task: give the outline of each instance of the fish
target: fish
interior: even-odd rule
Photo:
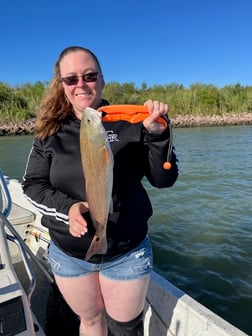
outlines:
[[[90,107],[86,107],[83,112],[80,124],[80,147],[82,168],[85,180],[86,198],[89,206],[89,210],[93,225],[96,230],[88,250],[85,257],[87,261],[95,254],[106,254],[108,247],[106,229],[107,231],[107,223],[109,214],[113,212],[112,194],[113,182],[113,169],[114,163],[113,154],[108,140],[106,131],[102,123],[102,113]]]

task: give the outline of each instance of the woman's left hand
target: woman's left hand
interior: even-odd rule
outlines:
[[[148,107],[148,109],[150,116],[147,117],[143,122],[143,124],[146,130],[150,133],[160,134],[166,129],[166,125],[165,127],[164,124],[157,122],[156,119],[163,116],[168,114],[169,109],[168,105],[162,102],[158,101],[155,101],[149,100],[144,103],[144,105]]]

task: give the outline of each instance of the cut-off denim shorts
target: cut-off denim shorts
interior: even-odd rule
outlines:
[[[54,274],[61,277],[81,277],[96,272],[100,272],[100,274],[112,280],[121,280],[123,281],[140,279],[150,274],[153,266],[153,257],[152,250],[148,236],[137,246],[125,254],[124,254],[111,260],[100,263],[93,263],[70,256],[66,254],[51,241],[49,248],[48,261]]]

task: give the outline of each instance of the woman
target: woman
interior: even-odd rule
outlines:
[[[125,335],[130,336],[143,335],[143,310],[152,264],[152,252],[147,233],[147,222],[152,213],[152,206],[141,181],[144,175],[154,187],[171,187],[178,177],[177,160],[173,149],[170,154],[171,169],[167,170],[162,167],[167,158],[170,141],[169,127],[156,121],[161,117],[168,122],[168,105],[161,102],[148,100],[145,104],[148,108],[149,116],[141,122],[133,123],[123,120],[102,122],[107,132],[114,158],[113,213],[109,217],[107,228],[108,252],[104,255],[96,255],[86,262],[85,256],[94,235],[94,230],[88,210],[85,193],[85,180],[81,165],[79,137],[80,122],[83,111],[88,106],[95,109],[108,104],[101,96],[105,84],[98,58],[89,50],[81,47],[69,47],[62,51],[55,65],[55,72],[50,86],[42,102],[36,125],[36,137],[28,160],[23,183],[23,189],[26,196],[42,214],[42,224],[49,228],[51,239],[48,258],[57,284],[66,301],[80,319],[80,335],[98,336],[115,335]]]

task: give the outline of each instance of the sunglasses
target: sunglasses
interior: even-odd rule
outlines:
[[[76,85],[79,81],[79,78],[82,78],[83,81],[89,83],[98,81],[97,80],[98,76],[98,72],[91,72],[93,73],[89,73],[78,76],[76,75],[69,76],[61,78],[62,81],[68,86]]]

